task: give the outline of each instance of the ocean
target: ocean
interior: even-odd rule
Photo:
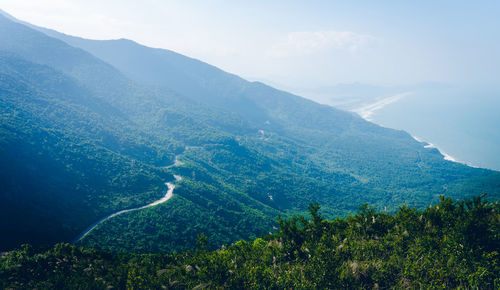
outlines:
[[[476,89],[443,88],[437,89],[429,89],[409,91],[380,99],[373,103],[353,110],[366,119],[385,127],[406,130],[418,140],[427,142],[429,146],[436,146],[447,159],[466,164],[472,166],[500,170],[500,90]]]

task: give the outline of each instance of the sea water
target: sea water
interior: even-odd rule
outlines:
[[[436,147],[449,158],[472,166],[500,170],[500,89],[496,90],[488,89],[441,88],[410,91],[403,95],[389,100],[397,100],[388,102],[383,106],[375,106],[376,109],[369,112],[369,120],[385,127],[405,130],[415,137]]]

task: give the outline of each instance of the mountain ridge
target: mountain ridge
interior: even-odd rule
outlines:
[[[257,82],[249,82],[209,65],[177,54],[153,85],[140,82],[158,69],[148,66],[134,79],[127,75],[127,57],[123,57],[121,69],[103,60],[104,53],[99,46],[92,53],[0,16],[0,60],[7,64],[0,71],[1,123],[0,156],[17,168],[13,173],[6,164],[0,170],[2,179],[19,181],[3,183],[0,198],[5,209],[14,204],[17,212],[10,210],[1,220],[7,221],[10,214],[17,218],[16,224],[26,226],[21,234],[10,226],[0,224],[14,240],[0,244],[3,248],[18,245],[23,240],[48,244],[58,240],[70,240],[89,225],[110,213],[148,203],[162,196],[160,187],[175,174],[184,176],[171,200],[155,207],[118,216],[101,224],[79,243],[83,245],[118,251],[158,252],[186,250],[196,246],[196,236],[202,231],[209,236],[211,249],[241,239],[250,239],[271,231],[277,215],[289,216],[306,212],[310,201],[321,202],[326,217],[344,216],[356,210],[359,204],[364,202],[387,207],[391,212],[403,204],[425,207],[443,193],[453,197],[465,197],[488,191],[492,199],[497,200],[500,193],[500,174],[491,171],[471,168],[443,160],[439,151],[425,148],[406,132],[383,128],[349,113],[316,103]],[[33,220],[50,212],[58,213],[36,224],[55,228],[43,238],[23,215],[30,210]],[[123,41],[99,42],[81,39],[85,45],[108,44],[116,57],[127,55],[127,47],[122,47]],[[157,63],[157,50],[126,41],[126,45],[141,49],[141,56]],[[57,197],[53,204],[40,202],[48,192]],[[176,155],[184,164],[169,168],[163,166],[173,163]],[[59,183],[41,182],[51,179],[56,167]],[[24,208],[21,201],[28,201],[35,195],[40,197]],[[19,84],[27,81],[31,89],[18,88]],[[161,49],[163,64],[171,60]],[[36,170],[31,170],[29,160],[34,158]],[[33,72],[31,79],[23,78],[24,72]],[[67,210],[80,205],[78,214]],[[30,176],[29,180],[22,182],[22,176]]]

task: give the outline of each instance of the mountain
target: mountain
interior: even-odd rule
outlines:
[[[110,66],[103,63],[81,50],[75,50],[57,41],[0,17],[1,33],[0,72],[1,110],[2,114],[1,131],[1,192],[2,248],[9,247],[25,242],[52,243],[57,241],[73,239],[75,233],[105,213],[140,204],[161,194],[163,181],[171,176],[140,162],[131,167],[131,159],[124,156],[124,151],[128,151],[131,156],[139,155],[143,158],[158,160],[166,157],[157,156],[157,151],[137,143],[124,147],[128,134],[139,135],[129,118],[70,75],[47,65],[51,64],[58,68],[63,67],[69,71],[83,63],[89,66],[94,62],[95,67],[113,70]],[[58,54],[58,59],[51,55],[49,50]],[[75,59],[80,62],[71,64]]]
[[[498,200],[500,193],[500,173],[446,161],[437,150],[426,148],[405,132],[380,127],[353,114],[316,103],[257,82],[250,82],[212,66],[167,50],[149,48],[128,40],[95,41],[72,37],[52,31],[36,29],[0,15],[0,77],[1,123],[0,158],[5,161],[0,168],[2,217],[0,223],[3,232],[0,248],[9,249],[25,242],[44,244],[72,240],[88,226],[108,215],[121,210],[139,207],[162,197],[166,190],[164,182],[173,180],[173,173],[182,176],[184,180],[177,182],[172,199],[157,206],[119,215],[100,224],[78,243],[117,251],[164,252],[194,248],[198,234],[204,232],[209,238],[209,247],[216,248],[240,239],[249,239],[272,231],[276,215],[288,216],[305,213],[310,202],[319,201],[326,217],[344,216],[355,211],[359,204],[366,202],[392,212],[404,203],[425,208],[442,194],[459,199],[488,191],[491,200]]]
[[[71,241],[86,227],[101,217],[121,209],[140,206],[159,198],[165,189],[163,183],[173,177],[160,166],[173,162],[174,154],[186,146],[169,139],[170,134],[186,134],[184,140],[197,140],[202,133],[205,141],[225,139],[222,133],[214,134],[207,124],[211,110],[207,108],[198,114],[196,104],[177,99],[176,106],[166,106],[177,96],[164,94],[159,101],[155,90],[141,89],[114,68],[85,52],[33,30],[2,18],[0,31],[2,58],[2,121],[2,159],[7,161],[2,165],[2,228],[6,239],[2,239],[2,248],[9,248],[24,242],[38,244],[51,243],[62,240]],[[148,122],[158,118],[169,124],[169,128],[152,128]],[[195,120],[180,113],[183,107],[188,107],[199,119]],[[231,118],[221,113],[226,126],[230,126]],[[150,107],[162,108],[150,118]],[[153,129],[162,131],[161,137],[150,133]],[[254,220],[248,228],[263,223]],[[251,219],[253,215],[249,213],[244,220]],[[143,98],[142,94],[147,94],[148,99]]]

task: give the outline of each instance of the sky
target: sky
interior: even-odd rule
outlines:
[[[94,39],[107,39],[128,38],[148,46],[169,49],[201,60],[251,80],[260,80],[289,87],[309,88],[356,82],[380,85],[398,85],[428,82],[463,83],[474,85],[498,85],[500,78],[500,1],[314,1],[286,1],[194,0],[190,1],[148,0],[135,1],[119,0],[0,0],[0,9],[19,19],[68,34]]]

